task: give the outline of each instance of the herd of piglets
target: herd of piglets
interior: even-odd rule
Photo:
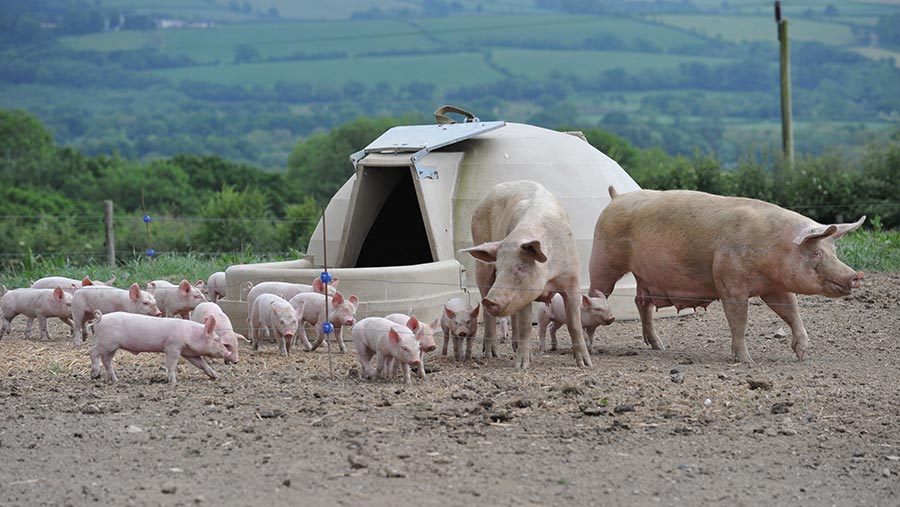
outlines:
[[[860,286],[864,274],[847,267],[835,254],[835,240],[861,226],[865,217],[853,223],[822,225],[802,215],[759,200],[717,196],[700,192],[643,190],[619,195],[612,186],[608,189],[611,201],[598,217],[589,267],[590,289],[587,295],[581,294],[575,243],[567,215],[553,194],[534,181],[514,181],[494,186],[476,207],[471,224],[475,246],[461,250],[475,258],[481,304],[453,298],[446,302],[440,316],[429,324],[403,312],[357,320],[358,297],[337,291],[338,279],[327,285],[317,278],[306,284],[268,281],[236,287],[234,294],[247,302],[249,338],[235,332],[232,323],[216,302],[228,293],[225,272],[216,272],[205,282],[154,280],[143,289],[136,283],[125,289],[114,288],[115,276],[106,282],[53,276],[34,281],[30,287],[3,291],[1,340],[11,330],[11,321],[20,314],[26,317],[25,337],[31,336],[34,319],[38,319],[42,339],[50,339],[46,319],[59,318],[71,326],[74,345],[80,346],[92,328],[95,340],[90,352],[93,378],[101,376],[101,362],[111,383],[117,380],[112,361],[117,350],[164,353],[169,382],[175,383],[175,366],[180,357],[204,371],[212,379],[219,377],[203,357],[222,358],[226,364],[239,362],[239,343],[246,340],[256,352],[262,335],[275,340],[281,355],[289,356],[298,337],[305,351],[315,351],[332,333],[341,353],[346,351],[341,328],[350,327],[363,378],[392,377],[400,370],[405,382],[410,384],[412,367],[424,379],[426,353],[437,350],[435,334],[439,327],[443,335],[441,355],[464,361],[474,356],[480,309],[484,307],[483,357],[497,357],[497,324],[501,342],[508,338],[516,354],[515,367],[528,368],[533,302],[538,302],[539,349],[541,353],[557,350],[557,330],[567,325],[577,366],[591,366],[590,352],[596,330],[616,320],[607,303],[616,282],[630,271],[637,282],[635,301],[642,324],[644,341],[654,349],[665,348],[653,324],[653,307],[704,308],[720,299],[731,331],[733,358],[741,362],[752,362],[745,341],[748,298],[758,296],[792,329],[792,348],[801,361],[808,352],[809,339],[799,314],[796,294],[815,294],[841,298]],[[316,331],[314,343],[307,336],[306,324]]]

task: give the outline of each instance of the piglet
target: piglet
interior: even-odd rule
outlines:
[[[440,323],[444,337],[442,352],[443,357],[448,354],[448,345],[452,340],[454,355],[457,360],[468,359],[472,357],[473,346],[478,324],[477,320],[480,308],[478,304],[472,307],[460,298],[452,298],[445,303],[443,312],[440,318]]]
[[[500,343],[505,343],[509,339],[511,335],[510,322],[510,317],[506,316],[507,317],[501,317],[497,319],[498,327],[499,327],[498,338]]]
[[[36,289],[52,289],[58,286],[62,287],[66,291],[72,293],[83,287],[95,285],[102,286],[112,286],[117,277],[113,274],[110,279],[105,282],[96,280],[92,280],[87,276],[80,280],[59,276],[44,277],[32,283],[30,287]]]
[[[246,297],[248,304],[248,315],[256,298],[262,294],[274,294],[288,301],[298,294],[308,292],[325,293],[325,285],[317,276],[311,285],[294,283],[273,281],[261,282],[254,285],[248,282],[248,291]],[[338,284],[339,280],[336,276],[332,283],[328,285],[328,294],[333,295]]]
[[[206,284],[208,297],[210,301],[214,302],[225,297],[226,293],[226,276],[225,272],[220,271],[212,274],[209,277]]]
[[[147,289],[156,299],[160,310],[167,317],[171,317],[177,315],[185,319],[189,319],[189,313],[199,304],[206,301],[206,297],[202,293],[201,289],[203,285],[203,281],[199,280],[192,286],[188,281],[183,279],[177,286],[165,280],[156,280],[148,283]]]
[[[305,302],[300,302],[296,308],[279,296],[271,294],[263,294],[256,298],[249,316],[249,332],[253,351],[258,350],[260,330],[264,330],[267,336],[274,335],[282,355],[287,356],[292,348],[294,335],[298,332],[298,327]],[[309,343],[304,341],[304,347]],[[308,351],[311,347],[306,347]]]
[[[229,353],[225,358],[225,363],[239,363],[238,340],[250,341],[242,335],[235,332],[229,318],[221,309],[217,304],[210,302],[203,302],[198,305],[191,314],[191,320],[200,323],[204,323],[207,317],[214,317],[217,323],[215,331],[222,341]]]
[[[0,299],[0,308],[2,308],[3,320],[0,330],[0,340],[10,329],[12,320],[20,314],[26,316],[25,338],[31,338],[34,318],[38,319],[42,339],[50,339],[47,323],[48,317],[55,317],[65,320],[69,320],[71,316],[71,309],[72,295],[59,286],[53,289],[45,289],[23,288],[7,291]]]
[[[541,353],[557,350],[557,330],[566,323],[565,309],[561,295],[555,294],[551,300],[540,307],[538,316],[539,332],[539,345]],[[584,337],[589,348],[593,347],[593,336],[597,327],[611,324],[615,319],[610,310],[605,296],[600,292],[595,292],[591,297],[583,295],[581,299],[580,311]],[[549,326],[551,342],[549,350],[546,341],[546,332]]]
[[[354,344],[361,367],[361,377],[368,379],[377,376],[385,376],[393,370],[395,363],[399,363],[403,373],[405,384],[411,384],[411,366],[419,365],[419,369],[422,369],[420,362],[421,350],[412,330],[406,326],[381,317],[369,317],[358,322],[351,331]],[[374,355],[376,359],[376,368],[372,368],[370,361]]]
[[[117,312],[121,311],[158,317],[162,315],[152,294],[141,290],[137,284],[133,283],[128,290],[101,286],[89,286],[77,291],[72,298],[72,314],[74,335],[73,339],[74,345],[80,346],[83,338],[87,331],[86,324],[96,311],[107,313]]]
[[[221,340],[215,333],[216,323],[215,317],[208,317],[203,324],[187,320],[167,318],[159,318],[123,312],[115,312],[104,315],[98,311],[93,314],[92,325],[95,337],[95,344],[90,350],[92,378],[99,378],[101,374],[100,365],[101,360],[106,369],[108,382],[113,383],[118,381],[111,361],[118,349],[124,349],[135,354],[143,352],[164,352],[168,380],[173,386],[176,382],[176,365],[179,357],[184,357],[187,361],[201,369],[212,379],[217,379],[218,375],[205,361],[202,356],[219,357],[226,357],[228,352]]]
[[[326,305],[328,319],[334,327],[334,333],[341,352],[347,352],[341,333],[342,326],[353,326],[355,322],[355,316],[359,302],[356,296],[352,295],[345,299],[339,291],[333,297],[317,293],[299,293],[290,300],[291,305],[298,309],[301,302],[305,303],[301,319],[316,328],[318,334],[316,341],[307,347],[309,342],[302,322],[298,330],[298,334],[307,350],[314,350],[319,347],[326,337],[320,326],[326,319]]]
[[[421,379],[425,377],[425,365],[424,358],[426,352],[430,352],[436,349],[436,345],[434,335],[434,329],[436,329],[439,323],[439,318],[435,319],[430,325],[419,321],[414,316],[410,316],[400,313],[395,313],[386,316],[387,319],[399,324],[404,325],[414,332],[420,347],[420,353],[418,371],[418,375]]]

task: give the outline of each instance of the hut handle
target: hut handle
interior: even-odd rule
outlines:
[[[434,114],[437,124],[453,124],[457,123],[455,120],[447,116],[446,113],[456,113],[465,116],[465,122],[468,123],[481,121],[474,114],[466,110],[450,105],[444,105],[435,110]]]

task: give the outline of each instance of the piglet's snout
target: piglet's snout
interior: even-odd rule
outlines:
[[[850,283],[850,287],[853,289],[862,287],[861,286],[862,281],[864,278],[864,273],[862,272],[858,272],[851,278]]]

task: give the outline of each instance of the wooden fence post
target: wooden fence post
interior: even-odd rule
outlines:
[[[113,200],[104,200],[104,206],[105,210],[104,215],[104,220],[106,235],[105,234],[106,240],[107,262],[110,267],[115,267],[116,263],[115,244],[113,209]]]

